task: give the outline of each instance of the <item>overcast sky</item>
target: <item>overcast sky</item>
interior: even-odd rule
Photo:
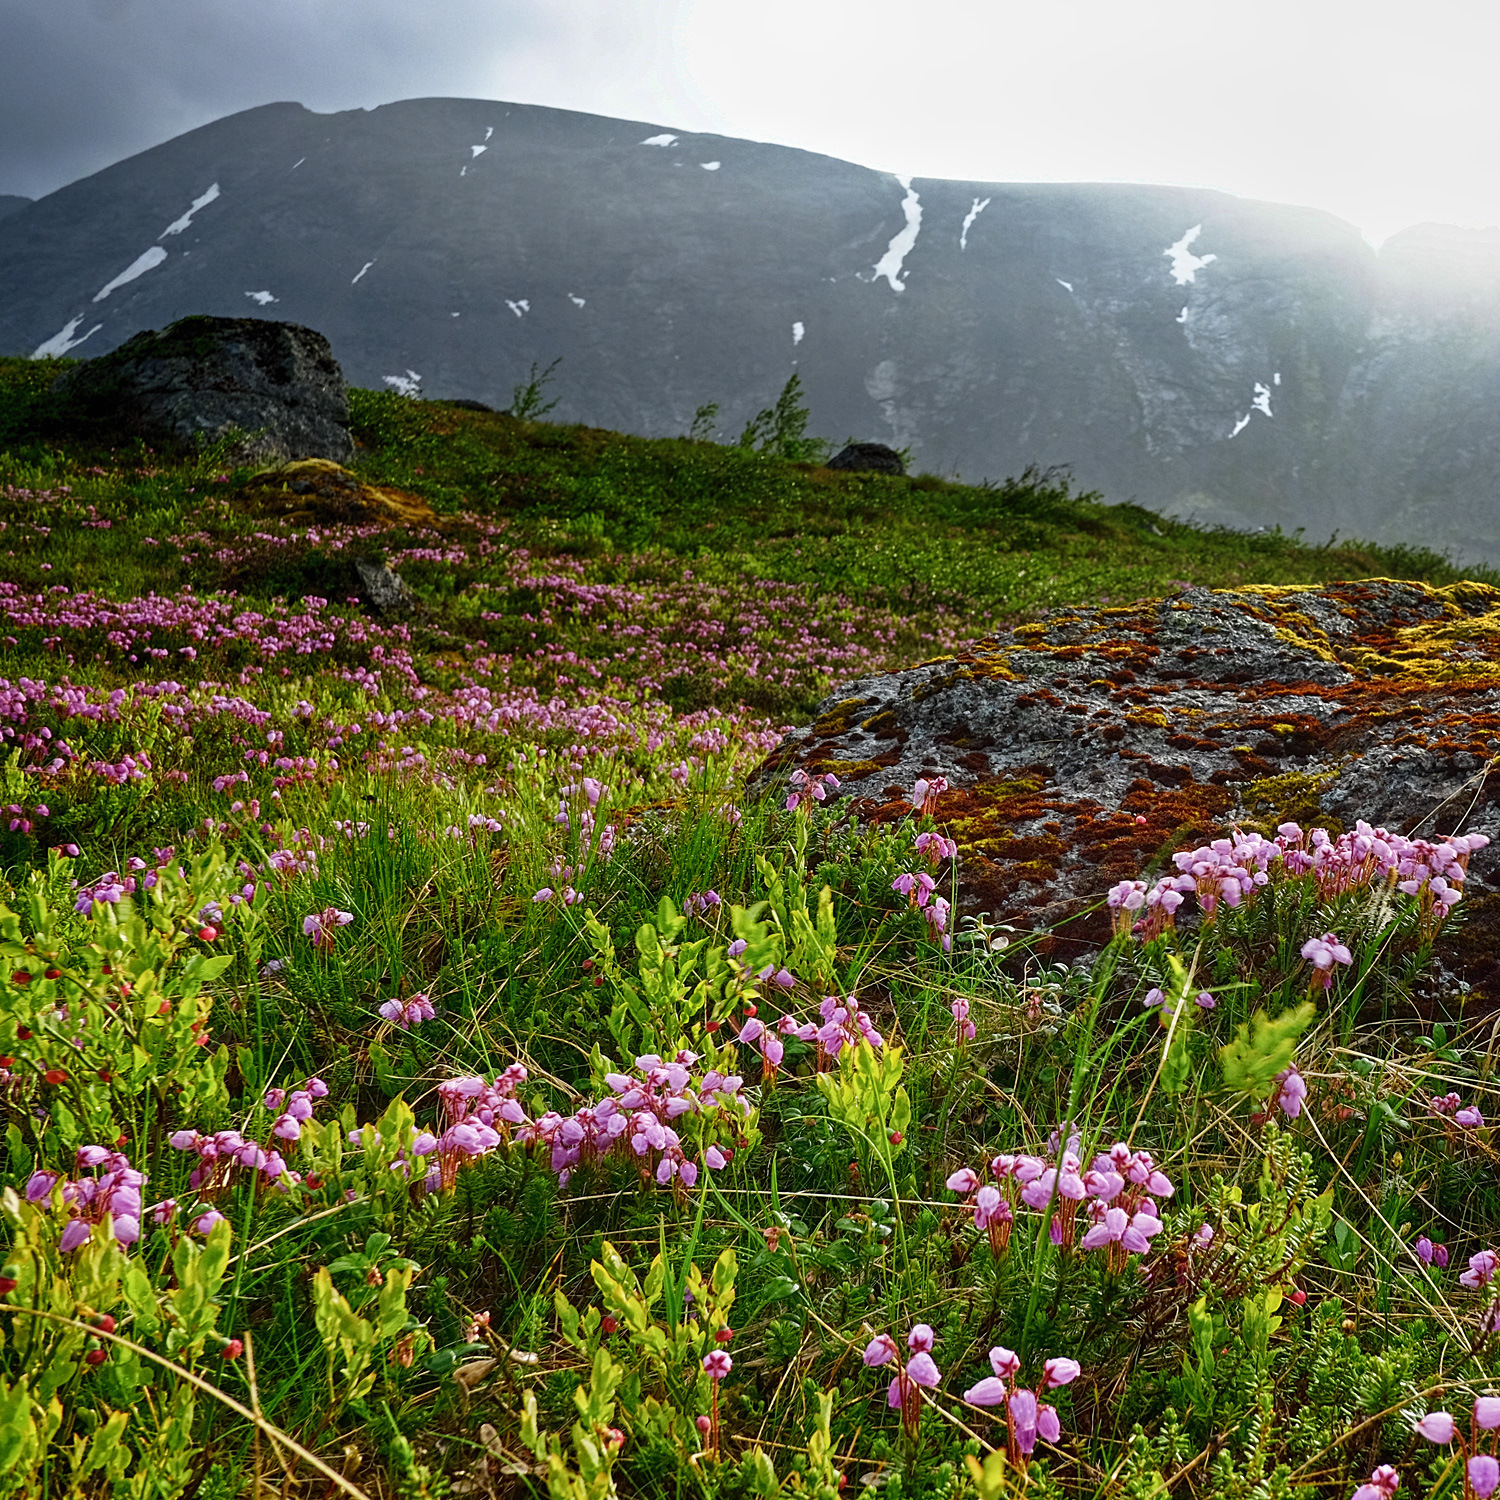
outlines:
[[[1191,0],[497,0],[0,0],[0,191],[36,196],[225,113],[279,99],[329,111],[430,95],[541,103],[801,146],[902,173],[990,180],[1108,180],[1196,185],[1327,209],[1355,223],[1374,241],[1424,219],[1479,226],[1500,224],[1499,6],[1492,0]]]

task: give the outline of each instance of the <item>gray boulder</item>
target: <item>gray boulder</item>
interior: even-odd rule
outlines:
[[[905,474],[905,467],[900,454],[887,445],[875,442],[863,442],[848,445],[827,463],[826,467],[836,471],[869,472],[900,476]]]
[[[344,376],[325,337],[301,325],[257,319],[235,319],[200,316],[179,320],[163,331],[139,333],[115,351],[82,364],[57,381],[64,422],[105,435],[138,436],[151,443],[196,448],[235,434],[234,457],[245,464],[281,463],[311,457],[345,462],[353,453]]]

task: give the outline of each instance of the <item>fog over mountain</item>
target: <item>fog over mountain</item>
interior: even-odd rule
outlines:
[[[906,180],[805,151],[559,110],[474,100],[424,99],[328,116],[280,103],[226,117],[35,201],[0,199],[0,353],[91,355],[188,313],[249,314],[306,323],[326,333],[352,382],[506,404],[531,365],[560,357],[554,417],[649,434],[683,433],[701,403],[721,403],[720,432],[730,438],[798,370],[808,391],[814,432],[910,446],[915,469],[996,480],[1031,465],[1070,464],[1080,485],[1199,519],[1421,543],[1500,563],[1500,237],[1421,225],[1373,250],[1353,227],[1327,214],[1184,188]]]

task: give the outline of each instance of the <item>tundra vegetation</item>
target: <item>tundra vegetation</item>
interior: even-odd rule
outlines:
[[[782,732],[843,681],[934,655],[1067,601],[1131,600],[1181,587],[1393,575],[1446,584],[1458,574],[1434,554],[1195,530],[1032,474],[998,485],[830,473],[748,443],[652,440],[355,391],[356,498],[321,501],[317,470],[254,486],[216,450],[191,458],[79,445],[50,425],[47,365],[0,363],[0,874],[0,1092],[6,1160],[0,1209],[0,1494],[49,1497],[800,1496],[1490,1496],[1500,1479],[1493,1009],[1434,965],[1483,839],[1246,823],[1098,892],[1116,935],[1089,963],[1060,967],[1022,912],[959,916],[953,843],[918,782],[906,818],[871,829],[849,820],[836,776],[749,781]],[[417,596],[407,614],[371,617],[347,580],[353,555],[389,563]]]

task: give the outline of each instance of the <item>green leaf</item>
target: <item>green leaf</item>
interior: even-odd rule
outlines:
[[[1316,1006],[1305,1001],[1272,1019],[1262,1010],[1257,1010],[1250,1022],[1237,1027],[1235,1038],[1219,1050],[1224,1087],[1232,1093],[1257,1098],[1267,1095],[1277,1075],[1291,1065],[1297,1042],[1316,1017]]]

